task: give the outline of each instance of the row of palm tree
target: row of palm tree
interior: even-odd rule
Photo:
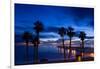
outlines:
[[[61,37],[62,41],[62,45],[64,50],[63,49],[64,53],[64,60],[66,60],[66,54],[64,42],[64,37],[66,33],[66,29],[64,27],[60,27],[62,28],[59,28],[58,33]]]
[[[42,23],[40,21],[36,21],[34,24],[33,28],[36,34],[37,35],[33,37],[35,38],[33,38],[31,33],[27,32],[24,32],[23,36],[23,40],[25,40],[26,46],[26,57],[25,61],[28,62],[28,51],[29,41],[31,40],[34,46],[34,51],[33,49],[34,53],[34,63],[38,63],[38,47],[40,43],[39,37],[40,33],[41,32],[42,32],[44,28]]]
[[[62,44],[64,51],[64,58],[66,61],[66,55],[64,41],[64,37],[66,34],[69,38],[69,53],[68,58],[70,58],[71,52],[71,45],[72,39],[75,35],[76,34],[74,30],[74,28],[70,27],[67,28],[67,29],[63,27],[61,27],[60,29],[59,27],[58,34],[61,36],[62,40]],[[82,31],[78,34],[78,38],[79,37],[81,41],[81,46],[82,44],[81,48],[83,54],[84,44],[84,40],[86,37],[86,33],[83,31]],[[83,55],[82,56],[83,58]]]
[[[41,33],[44,29],[44,24],[43,26],[42,22],[38,21],[36,21],[33,26],[33,28],[35,32],[36,35],[34,35],[34,38],[33,38],[31,33],[27,32],[24,32],[23,37],[24,42],[25,40],[26,46],[26,61],[28,61],[28,49],[29,43],[31,40],[34,46],[34,63],[38,63],[38,49],[40,42],[39,35],[40,37],[40,31]],[[63,27],[62,27],[58,29],[58,33],[61,37],[62,41],[62,45],[64,49],[64,58],[66,61],[66,55],[64,41],[64,37],[67,33],[67,37],[68,36],[70,41],[69,45],[70,53],[68,57],[70,58],[71,50],[71,42],[73,41],[71,41],[75,34],[75,32],[73,28],[72,27],[68,27],[67,29]],[[81,40],[82,44],[82,48],[84,48],[84,40],[86,36],[85,32],[81,31],[79,35],[79,37]]]

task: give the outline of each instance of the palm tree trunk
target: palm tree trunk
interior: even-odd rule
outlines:
[[[34,63],[38,63],[38,46],[36,45],[34,45]]]
[[[38,56],[38,52],[39,40],[39,32],[37,32],[37,37],[36,35],[37,41],[37,43],[35,47],[35,63],[38,63],[38,59],[39,61]]]
[[[70,58],[71,54],[71,38],[70,36],[70,42],[69,47],[69,51],[68,60]]]
[[[28,62],[28,41],[26,41],[26,53],[25,60],[27,64]]]
[[[66,54],[64,42],[64,38],[62,37],[63,48],[64,52],[64,60],[66,60]]]
[[[82,40],[82,56],[83,58],[84,48],[84,40]]]
[[[70,40],[70,46],[69,46],[71,49],[71,37]]]
[[[84,48],[84,41],[82,39],[82,48]]]

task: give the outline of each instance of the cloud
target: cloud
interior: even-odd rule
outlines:
[[[42,34],[41,32],[40,38],[48,38],[46,39],[53,38],[58,38],[60,36],[56,33],[52,32],[43,32]]]
[[[75,24],[75,25],[80,26],[85,26],[94,27],[94,9],[92,8],[73,8],[72,10],[72,14]]]
[[[59,28],[60,27],[54,27],[52,26],[50,27],[51,26],[47,27],[43,30],[46,32],[57,32]]]
[[[94,36],[87,36],[86,39],[94,39]]]
[[[75,7],[66,7],[52,6],[48,6],[34,5],[19,4],[15,4],[15,15],[16,13],[15,18],[15,32],[18,34],[22,34],[24,30],[25,31],[28,31],[33,33],[34,32],[33,27],[34,22],[39,19],[42,23],[43,21],[44,27],[45,25],[43,32],[40,33],[46,33],[44,34],[43,34],[39,37],[44,38],[54,38],[58,37],[58,33],[57,35],[59,27],[63,27],[68,28],[66,27],[71,26],[75,28],[75,30],[76,31],[85,31],[89,37],[90,36],[93,35],[93,29],[90,28],[94,28],[94,9],[92,8],[87,8],[77,7],[79,8]],[[54,34],[49,33],[51,32]],[[78,27],[76,28],[74,27]]]

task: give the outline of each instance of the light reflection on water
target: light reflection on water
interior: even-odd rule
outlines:
[[[72,50],[72,53],[75,57],[76,55],[76,50]]]
[[[49,60],[47,61],[52,61],[59,60],[57,61],[61,60],[65,59],[63,57],[64,49],[62,48],[58,48],[57,46],[53,46],[49,45],[48,46],[44,45],[45,46],[41,45],[39,47],[39,59],[44,59],[45,58]],[[16,48],[16,54],[15,52],[16,57],[15,61],[16,59],[16,63],[21,62],[19,63],[24,63],[22,60],[24,57],[22,57],[22,54],[24,56],[25,52],[25,48],[24,47],[26,46],[16,46],[15,50]],[[35,47],[32,46],[28,46],[31,47],[29,49],[30,53],[29,51],[29,57],[32,58],[28,61],[33,61],[33,56],[34,58],[33,53],[33,48]],[[71,57],[69,58],[75,59],[76,57],[77,51],[74,49],[72,49],[71,52]],[[90,53],[82,53],[85,55],[83,56],[94,57],[94,53],[92,52]],[[67,57],[70,51],[70,49],[66,49],[66,55]],[[79,56],[78,59],[79,60],[81,60]],[[66,57],[66,59],[67,59],[67,58]]]

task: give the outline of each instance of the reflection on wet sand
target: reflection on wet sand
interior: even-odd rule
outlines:
[[[63,57],[64,50],[63,52],[64,49],[61,47],[50,45],[46,46],[48,45],[40,45],[39,48],[39,56],[38,63],[54,63],[58,62],[56,63],[63,62],[74,62],[79,61],[77,62],[84,61],[93,61],[94,59],[94,55],[93,48],[84,48],[84,53],[82,53],[81,52],[80,48],[78,47],[73,47],[71,48],[71,52],[70,54],[70,48],[65,47],[65,49],[66,61]],[[20,44],[15,46],[17,47],[14,49],[19,49],[14,51],[18,51],[16,53],[16,60],[20,62],[16,62],[17,65],[21,64],[25,64],[24,61],[25,63],[24,57],[23,57],[25,53],[25,45],[20,45]],[[33,54],[34,50],[33,52],[34,49],[32,48],[34,48],[30,43],[29,47],[29,51],[30,55],[29,53],[29,59],[27,63],[29,64],[33,64],[34,60],[32,59],[34,58]],[[68,56],[68,55],[71,54],[70,57],[69,59]],[[82,55],[82,54],[83,54],[83,58]]]
[[[66,47],[66,56],[67,56],[69,55],[67,54],[71,54],[71,55],[70,60],[72,58],[73,59],[76,61],[83,61],[81,60],[85,61],[83,60],[87,58],[88,62],[90,57],[91,58],[95,59],[94,58],[94,55],[93,48],[85,48],[83,53],[82,51],[81,53],[81,49],[80,51],[77,50],[81,48],[77,47],[73,47],[75,48],[69,49],[70,48],[67,49]],[[60,53],[63,53],[64,48],[58,46],[59,49],[60,47]],[[68,58],[65,59],[67,60],[68,59],[69,60]],[[92,49],[90,50],[89,50],[88,49]],[[71,52],[71,53],[70,52],[71,49]],[[87,50],[88,50],[87,52],[86,50]],[[91,50],[92,50],[92,53],[91,51]],[[90,59],[90,60],[91,60],[92,59]]]

